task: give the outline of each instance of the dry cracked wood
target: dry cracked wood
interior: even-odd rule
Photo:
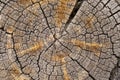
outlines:
[[[119,80],[120,78],[120,0],[0,0],[0,80]]]

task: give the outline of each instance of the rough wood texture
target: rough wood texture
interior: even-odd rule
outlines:
[[[0,0],[0,80],[120,80],[120,0]]]

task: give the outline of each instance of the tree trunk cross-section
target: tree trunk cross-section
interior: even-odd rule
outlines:
[[[0,0],[0,80],[120,80],[120,0]]]

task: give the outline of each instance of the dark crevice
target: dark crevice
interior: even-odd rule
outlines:
[[[84,1],[86,0],[77,0],[73,9],[65,25],[65,30],[67,27],[73,19],[77,13],[83,2]]]
[[[1,27],[0,30],[4,31],[4,27]]]
[[[17,51],[15,49],[15,44],[13,44],[13,49],[15,53],[15,60],[18,65],[19,63],[19,67],[22,73],[20,74],[28,75],[29,76],[31,80],[36,80],[34,79],[28,74],[23,71],[24,66],[23,68],[21,61],[20,62],[19,58],[17,54]],[[15,41],[13,37],[13,33],[12,36],[13,43],[15,43]]]
[[[13,45],[13,49],[15,53],[15,58],[17,59],[15,59],[18,64],[19,64],[21,72],[22,71],[23,72],[22,68],[23,70],[23,68],[22,64],[19,59],[17,53],[17,51],[15,49],[15,44],[14,44]],[[12,39],[13,43],[16,43],[15,42],[13,35],[12,33]]]
[[[1,30],[7,34],[8,34],[12,35],[13,34],[8,32],[3,28],[5,27],[1,27],[0,30]]]
[[[77,63],[80,67],[84,69],[93,80],[97,80],[89,73],[89,71],[85,68],[76,60],[71,57],[70,58]]]
[[[112,17],[113,16],[119,12],[120,12],[120,10],[117,11],[113,13],[110,11],[111,15],[110,15],[106,18]],[[109,9],[110,9],[110,8],[109,7]]]
[[[50,26],[46,15],[45,14],[44,10],[42,8],[40,2],[39,4],[40,8],[46,21],[46,23],[52,34],[52,31]]]
[[[110,76],[109,80],[119,80],[120,78],[120,58],[118,58],[118,61],[114,68],[112,70],[110,74]]]
[[[61,45],[62,46],[64,47],[72,53],[72,50],[70,49],[61,42],[58,40],[58,41]]]
[[[100,4],[102,0],[100,0],[94,7],[92,10],[92,11]]]

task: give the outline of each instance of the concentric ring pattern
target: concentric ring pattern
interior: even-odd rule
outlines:
[[[120,0],[0,0],[0,80],[120,80]]]

